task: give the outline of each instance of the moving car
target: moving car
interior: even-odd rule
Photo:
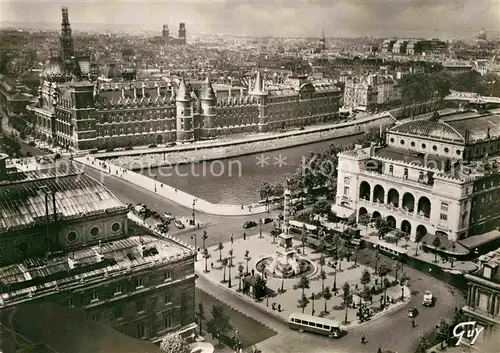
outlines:
[[[410,307],[408,310],[408,317],[413,318],[417,316],[418,314],[418,310],[414,307]]]
[[[256,227],[257,225],[258,224],[254,221],[248,221],[244,223],[243,228],[247,229]]]
[[[267,224],[273,222],[273,219],[268,217],[269,218],[265,218],[263,222],[265,224]]]
[[[433,304],[433,296],[432,292],[428,291],[426,291],[423,298],[422,305],[427,306],[432,306]]]
[[[175,219],[174,224],[178,229],[184,229],[185,227],[185,226],[181,221],[177,220],[176,221]]]

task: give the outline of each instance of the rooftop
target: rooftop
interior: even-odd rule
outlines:
[[[76,285],[106,276],[111,276],[128,271],[132,268],[148,267],[156,263],[174,262],[184,258],[192,256],[192,249],[173,240],[159,238],[148,235],[135,236],[104,243],[98,246],[77,249],[69,254],[61,254],[56,257],[39,257],[27,258],[23,262],[0,267],[0,285],[5,289],[0,298],[5,302],[11,300],[22,299],[27,296],[69,285]]]
[[[449,141],[454,142],[464,143],[465,141],[464,137],[458,131],[448,124],[440,121],[419,120],[417,121],[412,121],[395,126],[389,131],[391,132],[424,137],[428,137],[436,139]]]
[[[393,147],[383,147],[374,150],[374,157],[381,157],[404,162],[436,169],[443,171],[445,170],[447,161],[449,159],[433,155],[429,155],[425,156],[422,154],[413,153],[406,150]]]
[[[73,167],[66,167],[59,165],[54,168],[25,172],[16,172],[7,175],[8,180],[0,184],[0,233],[16,228],[30,227],[38,222],[45,222],[46,213],[45,206],[45,194],[55,194],[56,211],[59,219],[67,219],[114,209],[127,209],[124,205],[103,185],[96,180],[84,174]],[[54,214],[52,196],[49,196],[49,214]]]
[[[465,117],[459,116],[451,116],[442,120],[446,122],[445,123],[452,127],[464,137],[468,132],[468,142],[473,142],[478,140],[487,139],[489,135],[492,138],[500,138],[500,113],[496,114],[493,114],[481,116]]]

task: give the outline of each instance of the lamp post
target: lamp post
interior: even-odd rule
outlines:
[[[156,186],[157,182],[157,175],[155,175],[154,187],[154,191],[157,192],[157,184]]]
[[[405,285],[401,284],[401,300],[403,303],[404,299],[404,286]]]
[[[418,242],[416,243],[415,256],[418,256],[418,252],[419,244],[421,242]]]
[[[266,295],[266,307],[270,306],[269,305],[269,295]]]
[[[228,288],[231,288],[232,284],[231,277],[232,258],[232,250],[230,250],[230,256],[228,260],[228,278],[229,276],[228,283]]]
[[[337,261],[335,261],[334,264],[334,276],[333,291],[335,292],[337,289],[336,277],[337,271]]]
[[[196,253],[195,257],[195,261],[197,261],[198,248],[197,245],[197,235],[198,234],[194,233],[191,235],[191,239],[194,239],[194,244]]]
[[[262,238],[262,231],[263,221],[261,217],[259,220],[259,238]]]
[[[193,199],[192,208],[192,218],[193,226],[197,225],[196,224],[195,215],[195,206],[197,199]]]

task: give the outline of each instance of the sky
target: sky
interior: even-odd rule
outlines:
[[[74,30],[94,28],[111,28],[116,25],[125,25],[130,24],[132,29],[142,28],[148,30],[157,29],[160,33],[162,24],[168,24],[172,34],[176,36],[179,22],[185,22],[188,32],[194,33],[227,34],[253,36],[287,36],[291,37],[320,36],[323,29],[327,37],[351,37],[370,36],[379,37],[404,36],[448,38],[455,37],[470,37],[476,35],[483,26],[492,36],[498,37],[500,33],[500,0],[175,0],[78,0],[1,0],[0,14],[2,21],[30,23],[34,25],[41,22],[53,24],[56,29],[61,19],[60,9],[63,5],[69,8],[70,21]]]

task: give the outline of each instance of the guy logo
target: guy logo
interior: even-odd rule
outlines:
[[[474,344],[482,331],[485,327],[476,327],[476,321],[470,321],[468,322],[463,322],[456,325],[452,332],[454,337],[458,339],[456,346],[459,346],[464,338],[470,339],[470,345]]]

